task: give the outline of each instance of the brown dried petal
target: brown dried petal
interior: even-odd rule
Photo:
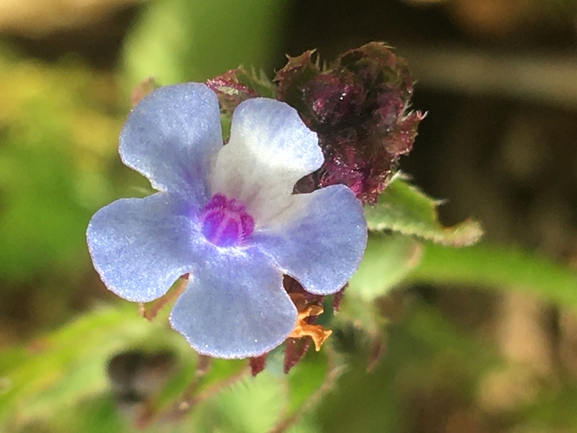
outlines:
[[[256,375],[264,370],[266,365],[267,354],[266,353],[258,357],[253,357],[249,358],[249,362],[252,376],[256,376]]]

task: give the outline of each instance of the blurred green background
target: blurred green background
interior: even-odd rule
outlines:
[[[331,0],[94,0],[0,0],[0,432],[126,432],[138,428],[166,432],[334,432],[489,433],[573,432],[577,430],[577,280],[571,270],[577,263],[577,6],[571,1],[503,0]],[[117,133],[130,106],[129,97],[136,84],[151,76],[161,84],[206,80],[241,64],[266,71],[269,76],[284,64],[286,53],[294,56],[314,47],[325,60],[371,40],[385,40],[407,59],[417,81],[414,108],[428,111],[412,154],[400,165],[426,193],[448,200],[441,208],[441,220],[451,225],[472,215],[484,224],[487,242],[515,249],[428,250],[422,265],[404,284],[374,306],[388,325],[383,340],[371,341],[354,326],[341,326],[333,337],[333,355],[312,353],[285,378],[274,353],[268,370],[255,378],[228,383],[244,370],[244,363],[217,361],[208,374],[180,337],[167,330],[162,317],[151,324],[139,318],[135,306],[109,295],[90,265],[84,235],[89,218],[98,208],[119,197],[146,195],[147,182],[121,164],[117,155]],[[173,409],[173,402],[197,379],[195,406],[189,412]],[[115,383],[105,376],[111,357],[126,350],[139,350],[126,358]],[[293,414],[317,388],[326,395],[318,402],[313,398],[303,418]]]

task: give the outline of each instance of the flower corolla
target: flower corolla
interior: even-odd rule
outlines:
[[[367,231],[361,204],[346,186],[335,185],[306,194],[292,194],[295,182],[322,166],[323,156],[315,134],[306,127],[295,110],[285,103],[265,98],[254,98],[241,103],[233,114],[229,142],[223,146],[218,102],[215,94],[203,84],[188,83],[163,87],[146,96],[131,112],[120,134],[119,152],[124,164],[146,176],[157,192],[147,197],[120,199],[99,210],[90,221],[87,232],[88,247],[95,267],[108,289],[125,299],[136,302],[148,302],[163,296],[179,276],[189,274],[188,286],[176,301],[170,315],[171,326],[183,335],[196,352],[218,358],[242,358],[258,356],[280,345],[292,331],[297,321],[297,310],[283,287],[283,275],[292,276],[311,294],[329,295],[342,288],[358,266],[366,245]]]

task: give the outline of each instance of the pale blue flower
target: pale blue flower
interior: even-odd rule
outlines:
[[[120,156],[125,164],[147,177],[158,192],[145,198],[120,199],[101,209],[93,216],[87,231],[88,244],[94,265],[108,289],[129,301],[146,302],[162,297],[179,276],[190,274],[187,288],[175,303],[170,317],[171,327],[183,334],[192,347],[200,353],[219,358],[243,358],[261,355],[281,344],[294,328],[298,312],[282,285],[283,274],[293,276],[310,293],[324,295],[335,293],[346,283],[358,266],[365,248],[367,233],[361,204],[347,187],[340,185],[327,187],[309,194],[293,195],[293,187],[299,179],[318,169],[324,161],[315,134],[304,125],[296,111],[285,103],[265,98],[251,99],[240,104],[233,115],[229,142],[223,147],[218,102],[215,94],[204,85],[189,83],[160,88],[143,99],[131,112],[120,134]]]

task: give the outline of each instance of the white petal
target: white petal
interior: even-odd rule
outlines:
[[[318,169],[323,164],[323,157],[316,134],[307,128],[300,118],[296,110],[284,103],[267,98],[254,98],[241,103],[233,113],[230,141],[219,152],[212,172],[210,185],[212,193],[222,193],[231,198],[239,199],[245,202],[248,211],[254,218],[257,227],[266,225],[285,212],[291,203],[291,196],[295,183],[301,178]]]

